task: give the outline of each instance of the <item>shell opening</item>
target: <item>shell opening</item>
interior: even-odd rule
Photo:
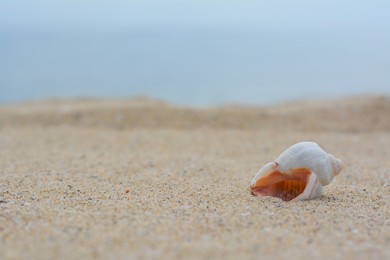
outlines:
[[[285,174],[278,171],[271,172],[271,173],[257,180],[255,184],[251,187],[251,191],[253,195],[258,196],[271,196],[279,198],[285,201],[290,201],[297,197],[305,191],[309,178],[311,171],[305,168],[299,168],[301,169],[296,169],[290,174]]]

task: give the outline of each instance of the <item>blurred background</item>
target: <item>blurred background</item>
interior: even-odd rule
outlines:
[[[61,1],[39,0],[0,1],[0,103],[6,103],[51,98],[95,97],[100,98],[125,98],[140,95],[167,100],[176,104],[196,106],[213,105],[228,103],[269,104],[291,100],[315,98],[329,98],[365,94],[385,94],[390,92],[390,2],[373,0],[317,1],[310,0],[240,1],[219,0],[173,1],[143,0],[125,1],[71,0]]]

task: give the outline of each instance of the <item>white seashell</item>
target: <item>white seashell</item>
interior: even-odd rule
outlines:
[[[325,152],[320,146],[313,142],[300,142],[290,147],[286,150],[273,162],[269,162],[263,167],[259,171],[252,180],[250,189],[252,193],[257,196],[272,196],[280,198],[285,201],[296,201],[314,199],[320,197],[322,193],[322,186],[328,185],[332,180],[343,168],[343,164],[341,160]]]

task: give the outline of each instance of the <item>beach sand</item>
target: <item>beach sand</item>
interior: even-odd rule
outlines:
[[[382,96],[332,100],[296,102],[265,107],[233,105],[210,108],[190,108],[176,107],[163,102],[140,98],[129,100],[57,100],[0,106],[0,259],[74,259],[95,258],[126,259],[199,259],[251,259],[256,258],[281,259],[390,259],[390,98]],[[317,200],[287,203],[276,198],[252,196],[248,190],[250,180],[264,164],[275,159],[284,149],[297,142],[308,140],[317,142],[328,152],[342,159],[347,167],[324,190],[322,197]]]

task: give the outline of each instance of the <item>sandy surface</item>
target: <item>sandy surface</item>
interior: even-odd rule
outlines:
[[[52,259],[109,258],[113,259],[186,258],[248,259],[253,258],[288,259],[390,259],[390,100],[386,97],[361,97],[344,100],[299,102],[268,107],[249,107],[234,105],[222,107],[194,109],[174,107],[161,102],[140,99],[124,101],[97,101],[85,100],[40,102],[0,107],[0,259]],[[292,143],[311,139],[344,161],[347,167],[330,185],[325,187],[323,196],[317,200],[293,203],[287,203],[272,197],[254,197],[247,191],[250,180],[262,165],[274,159]]]

